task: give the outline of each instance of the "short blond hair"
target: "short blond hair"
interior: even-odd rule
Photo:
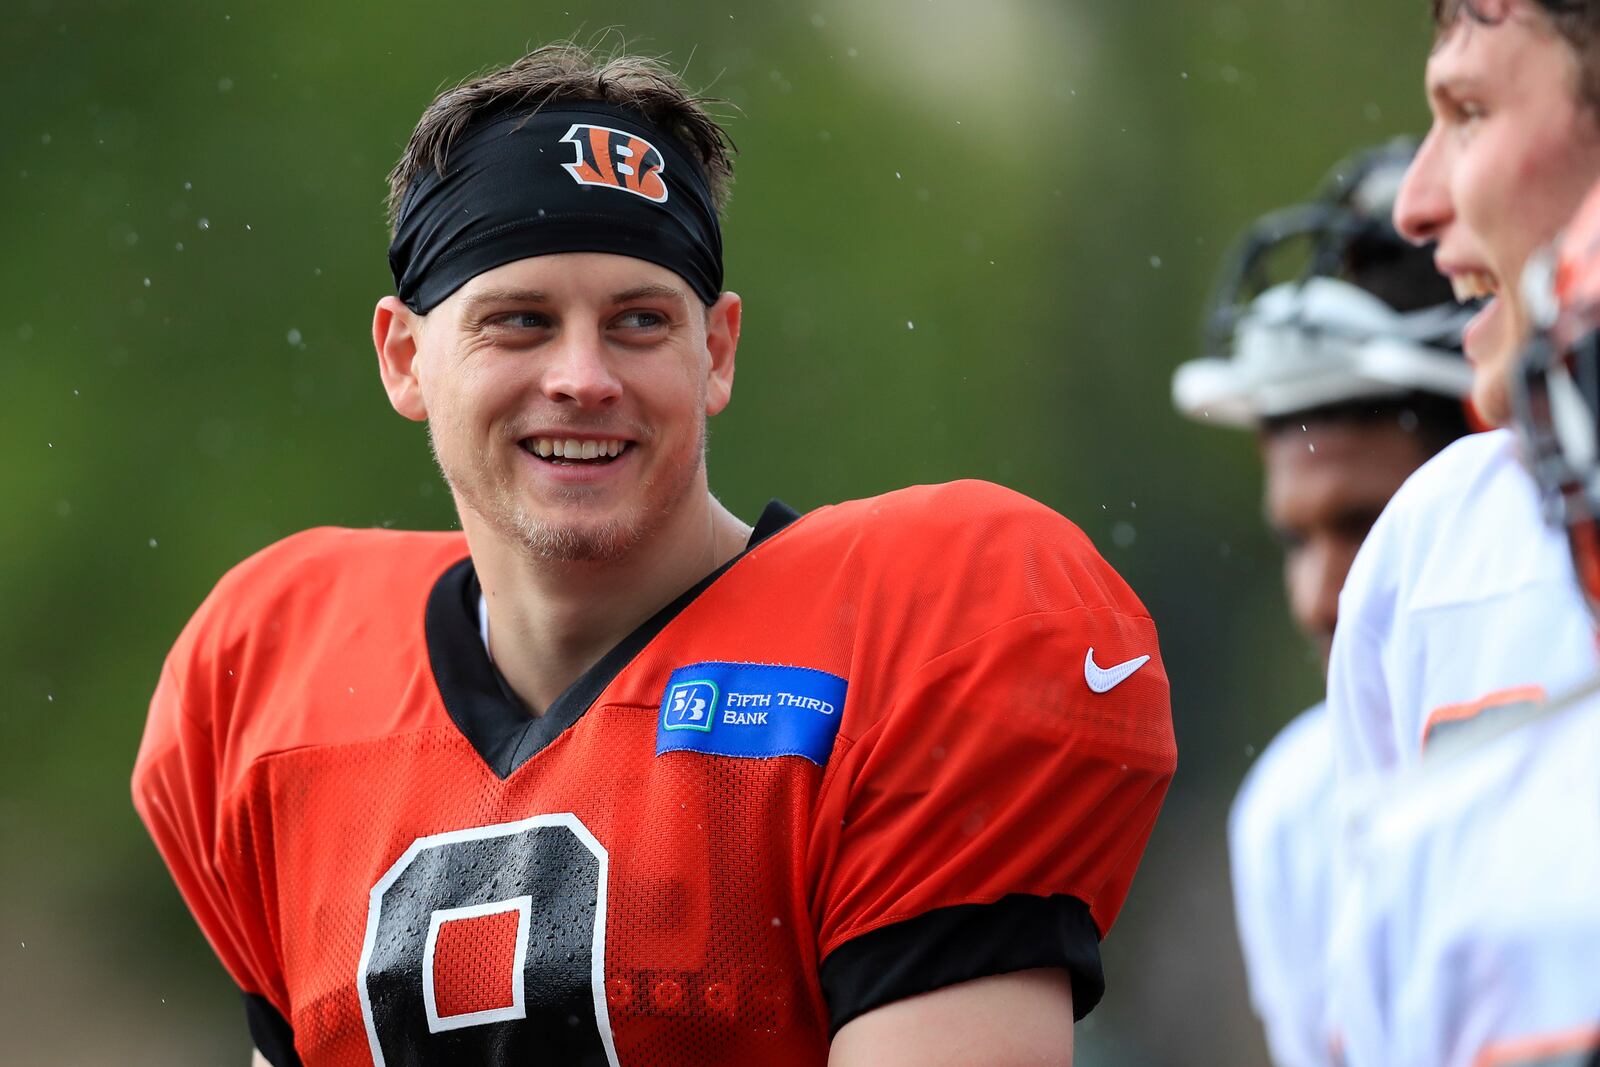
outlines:
[[[736,145],[708,109],[721,101],[691,92],[676,73],[658,58],[620,53],[602,54],[572,42],[559,42],[538,48],[506,67],[475,77],[438,95],[422,115],[402,155],[388,176],[387,218],[392,237],[406,190],[424,168],[431,167],[442,175],[453,143],[478,115],[505,107],[526,107],[530,110],[581,102],[602,102],[631,110],[675,136],[702,164],[718,213],[725,209],[733,178],[732,158]]]

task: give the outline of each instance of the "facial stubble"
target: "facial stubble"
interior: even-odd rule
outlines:
[[[519,492],[514,467],[508,469],[485,454],[458,462],[442,453],[431,421],[428,426],[430,447],[439,470],[461,510],[472,510],[506,541],[520,546],[531,558],[544,562],[606,564],[620,560],[662,528],[692,490],[705,463],[708,425],[703,417],[697,427],[695,440],[685,459],[664,465],[637,485],[632,513],[609,517],[597,523],[541,518]],[[567,505],[581,507],[600,492],[584,485],[554,488],[554,509]],[[651,435],[641,434],[635,447],[649,447],[654,443]]]

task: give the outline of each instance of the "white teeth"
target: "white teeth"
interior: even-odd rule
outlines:
[[[1463,303],[1494,295],[1498,289],[1498,283],[1492,274],[1482,271],[1468,271],[1452,275],[1451,281],[1456,299]]]
[[[590,460],[616,457],[625,449],[626,443],[619,439],[582,441],[570,438],[566,439],[541,437],[531,440],[529,451],[543,458],[561,458],[571,460]]]

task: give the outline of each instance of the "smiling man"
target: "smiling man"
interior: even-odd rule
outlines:
[[[227,575],[181,635],[163,670],[134,775],[134,799],[198,922],[244,995],[258,1056],[274,1064],[1069,1064],[1073,1025],[1102,995],[1098,944],[1121,906],[1175,764],[1166,679],[1149,615],[1074,525],[1019,495],[977,482],[925,487],[798,514],[774,502],[751,528],[709,493],[705,421],[730,403],[742,302],[723,288],[719,213],[731,175],[727,138],[660,64],[555,45],[441,96],[427,109],[391,179],[393,295],[379,301],[372,324],[381,377],[395,410],[425,424],[461,520],[461,534],[315,529],[268,548]]]
[[[1552,692],[1586,673],[1594,657],[1587,616],[1576,593],[1565,548],[1542,524],[1531,481],[1517,461],[1512,433],[1505,429],[1464,439],[1430,462],[1397,494],[1358,557],[1345,588],[1330,666],[1330,694],[1344,765],[1355,778],[1379,774],[1416,762],[1438,731],[1533,688]],[[1435,261],[1463,299],[1491,297],[1462,333],[1478,413],[1494,427],[1510,421],[1510,374],[1531,325],[1521,278],[1532,254],[1554,238],[1600,173],[1600,3],[1559,0],[1439,0],[1439,38],[1427,66],[1426,85],[1434,120],[1395,202],[1395,224],[1410,240],[1436,243]]]
[[[1600,842],[1593,826],[1592,763],[1548,777],[1567,755],[1594,751],[1582,728],[1500,730],[1520,721],[1529,708],[1589,680],[1597,666],[1594,624],[1584,605],[1565,537],[1541,521],[1540,500],[1509,428],[1461,440],[1425,465],[1398,492],[1361,548],[1344,587],[1330,663],[1328,700],[1344,802],[1348,807],[1330,963],[1329,1025],[1351,1067],[1581,1064],[1600,1054],[1600,1002],[1592,976],[1595,878]],[[1555,239],[1600,173],[1600,3],[1595,0],[1435,0],[1438,34],[1425,73],[1433,123],[1395,203],[1395,225],[1415,243],[1436,243],[1435,261],[1463,299],[1490,298],[1463,331],[1476,408],[1488,423],[1504,428],[1511,417],[1511,374],[1536,319],[1525,274],[1537,251]]]

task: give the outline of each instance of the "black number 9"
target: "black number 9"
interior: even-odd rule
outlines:
[[[618,1067],[605,1001],[604,954],[607,852],[574,814],[556,814],[418,838],[371,889],[366,935],[357,980],[375,1067],[424,1066],[464,1063],[566,1063]],[[447,961],[464,959],[471,965],[450,967]]]

